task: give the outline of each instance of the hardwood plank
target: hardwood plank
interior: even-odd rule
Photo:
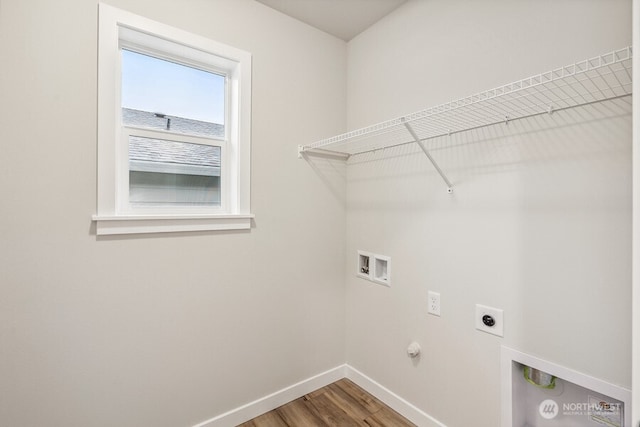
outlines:
[[[327,427],[327,424],[322,420],[314,406],[310,404],[308,400],[303,397],[295,400],[276,409],[275,411],[286,423],[290,427],[304,426],[313,427]]]
[[[350,396],[371,413],[375,413],[381,408],[385,406],[382,402],[351,381],[348,379],[344,378],[332,384],[333,388],[338,387]]]
[[[312,399],[324,393],[328,390],[328,386],[326,386],[309,393],[304,396],[304,397],[308,399]]]
[[[388,407],[383,407],[378,411],[374,414],[365,420],[366,424],[371,427],[416,427],[415,425],[390,408]]]
[[[274,411],[270,411],[254,419],[239,425],[238,427],[289,427],[287,423],[282,419],[278,413]]]
[[[330,398],[329,395],[332,392],[327,392],[316,397],[309,402],[316,408],[319,415],[326,425],[332,427],[368,427],[364,422],[364,418],[357,418],[346,412],[340,406],[336,405],[336,401]]]
[[[354,383],[347,379],[343,379],[307,394],[274,410],[238,426],[239,427],[417,427],[379,400]]]
[[[326,396],[336,406],[342,409],[352,417],[360,420],[364,420],[374,412],[370,411],[357,400],[350,395],[344,392],[341,388],[336,385],[334,385],[327,391]]]

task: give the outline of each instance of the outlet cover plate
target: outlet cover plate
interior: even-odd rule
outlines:
[[[479,304],[476,304],[475,317],[475,325],[477,330],[481,331],[501,337],[504,337],[504,321],[503,310]],[[487,315],[491,316],[495,322],[493,326],[487,326],[483,321],[483,317]]]
[[[427,312],[435,316],[439,316],[441,315],[440,304],[440,293],[435,292],[431,291],[428,291],[428,303]]]

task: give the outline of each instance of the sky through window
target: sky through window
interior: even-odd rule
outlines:
[[[224,124],[225,109],[225,77],[221,75],[153,57],[128,50],[122,48],[122,107],[137,110],[145,111],[213,123]]]

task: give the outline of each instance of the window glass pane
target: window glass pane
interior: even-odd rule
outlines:
[[[223,138],[225,133],[224,127],[225,109],[225,77],[221,75],[127,50],[122,49],[122,110],[123,124],[194,135]]]
[[[220,163],[221,147],[181,142],[132,136],[129,139],[129,200],[133,205],[176,206],[184,205],[195,206],[220,206]]]

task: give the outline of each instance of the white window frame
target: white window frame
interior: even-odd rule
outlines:
[[[250,212],[250,144],[251,118],[251,54],[223,44],[101,3],[99,8],[98,67],[98,95],[97,212],[93,217],[98,235],[192,231],[250,229],[253,216]],[[226,79],[225,139],[178,135],[169,131],[145,129],[122,125],[121,120],[121,55],[119,50],[124,48],[163,59],[179,59],[180,63],[224,75]],[[129,204],[129,158],[128,153],[129,135],[221,146],[221,207],[136,207]]]

